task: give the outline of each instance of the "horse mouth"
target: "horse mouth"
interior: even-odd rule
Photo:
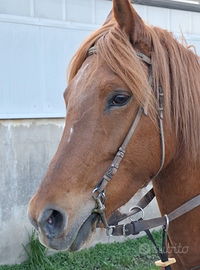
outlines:
[[[100,221],[100,217],[98,214],[94,213],[92,213],[81,226],[76,235],[71,245],[68,250],[68,251],[73,252],[80,250],[83,246],[84,247],[88,246],[91,242],[95,233],[97,225]]]

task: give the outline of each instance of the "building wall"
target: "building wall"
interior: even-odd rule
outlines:
[[[25,257],[21,255],[23,251],[22,244],[26,244],[28,240],[28,234],[32,229],[27,219],[27,210],[28,202],[36,190],[45,173],[49,163],[57,148],[64,126],[65,107],[62,94],[67,84],[66,75],[66,70],[69,60],[84,38],[103,23],[112,6],[112,1],[96,0],[0,0],[0,114],[0,225],[0,264],[10,264],[22,261]],[[196,13],[135,5],[137,11],[145,21],[151,24],[160,26],[174,32],[180,38],[180,27],[189,44],[196,44],[196,50],[200,55],[200,13]],[[158,211],[155,201],[148,211],[148,216],[158,215]],[[133,204],[145,191],[140,192],[133,200]],[[95,241],[102,239],[102,234],[99,234]],[[130,209],[130,202],[126,208]],[[107,238],[103,237],[106,243]]]
[[[112,1],[96,0],[76,0],[72,1],[58,0],[0,0],[0,34],[1,38],[0,47],[0,113],[0,118],[4,119],[25,118],[52,118],[65,116],[65,106],[62,97],[62,93],[67,84],[66,73],[67,66],[73,54],[82,42],[92,31],[101,26],[112,6]],[[192,44],[196,46],[197,53],[200,54],[200,29],[198,26],[200,22],[200,13],[173,10],[135,5],[136,10],[147,23],[159,26],[175,33],[177,37],[181,40],[180,33],[183,32],[189,45]]]

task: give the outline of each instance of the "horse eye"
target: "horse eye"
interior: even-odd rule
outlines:
[[[112,101],[111,105],[114,106],[121,106],[125,105],[128,101],[130,97],[128,96],[130,95],[119,94],[115,96],[114,97],[112,100]]]

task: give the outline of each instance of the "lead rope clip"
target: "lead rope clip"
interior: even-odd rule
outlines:
[[[156,266],[160,267],[164,267],[166,270],[171,269],[170,265],[176,263],[176,259],[174,258],[168,258],[168,255],[167,258],[168,260],[164,262],[161,260],[156,261],[155,264]],[[163,250],[163,256],[166,251],[167,253],[166,249],[167,251],[166,247],[167,243],[165,243],[165,235],[168,231],[169,227],[169,219],[168,215],[165,214],[164,216],[166,220],[166,225],[163,226],[163,248],[162,246]]]
[[[92,211],[92,213],[95,213],[100,215],[101,220],[104,225],[105,229],[106,227],[106,232],[109,237],[111,237],[113,232],[113,228],[116,226],[109,226],[106,219],[105,213],[104,209],[105,211],[105,193],[104,191],[99,193],[96,197],[95,194],[97,191],[98,193],[98,188],[95,188],[92,192],[92,197],[94,200],[96,204],[96,206]]]

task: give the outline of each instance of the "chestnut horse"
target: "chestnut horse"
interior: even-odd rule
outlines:
[[[192,198],[200,193],[200,157],[199,153],[200,139],[200,70],[199,57],[190,50],[182,45],[167,31],[159,28],[146,25],[136,12],[128,0],[113,0],[113,8],[103,26],[88,37],[73,58],[69,76],[69,84],[64,94],[67,111],[65,128],[57,151],[39,188],[29,204],[29,219],[39,232],[41,242],[45,245],[54,249],[74,251],[86,246],[91,240],[99,219],[99,214],[94,212],[95,202],[91,194],[109,167],[138,113],[138,107],[143,109],[118,170],[106,187],[105,215],[108,219],[116,210],[130,200],[133,195],[152,180],[154,190],[161,214],[168,214]],[[172,265],[172,269],[191,269],[200,265],[200,206],[192,210],[171,222],[168,231],[169,243],[177,262]],[[165,147],[163,165],[161,161],[163,153],[161,144],[158,108],[158,90],[161,85],[164,94],[163,109],[163,126],[165,138]],[[188,248],[187,252],[177,252],[174,247],[179,246]]]

